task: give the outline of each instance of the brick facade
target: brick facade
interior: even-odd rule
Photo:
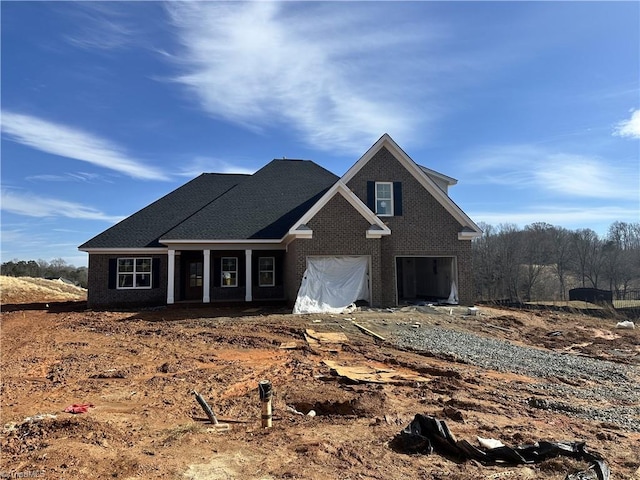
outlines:
[[[370,225],[341,194],[336,194],[307,224],[313,231],[313,239],[297,239],[289,245],[286,262],[286,275],[288,298],[290,303],[294,303],[306,266],[306,257],[311,256],[320,256],[363,255],[370,258],[371,301],[371,305],[381,305],[382,297],[380,277],[380,239],[366,239],[366,232]]]
[[[348,187],[365,203],[367,203],[367,181],[390,182],[402,182],[402,192],[403,211],[401,216],[380,217],[393,233],[381,239],[381,255],[382,303],[392,305],[397,303],[396,294],[396,279],[395,256],[438,256],[455,257],[458,268],[458,291],[460,304],[473,304],[473,291],[471,268],[471,242],[467,240],[458,240],[458,233],[462,228],[460,224],[411,174],[386,148],[381,148],[357,173],[348,183]]]
[[[95,308],[162,305],[166,304],[167,292],[167,255],[111,255],[89,254],[88,278],[89,286],[87,304],[88,308]],[[142,257],[156,259],[154,263],[158,271],[151,274],[156,277],[151,289],[125,289],[109,288],[110,266],[110,261],[119,258],[140,258]]]

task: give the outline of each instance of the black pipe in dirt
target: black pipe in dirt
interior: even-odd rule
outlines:
[[[212,424],[217,425],[218,421],[216,417],[211,408],[201,395],[196,391],[191,392],[194,394],[196,399],[206,414],[209,419],[212,423]]]

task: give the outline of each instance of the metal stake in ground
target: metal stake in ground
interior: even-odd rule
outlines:
[[[263,380],[259,382],[259,390],[260,398],[262,405],[262,414],[261,419],[263,428],[272,428],[272,398],[273,394],[271,382],[267,380]]]

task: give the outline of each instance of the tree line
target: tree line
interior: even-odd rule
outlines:
[[[68,264],[60,257],[49,262],[42,260],[19,260],[15,259],[1,264],[0,269],[0,273],[5,276],[22,277],[47,278],[53,279],[62,278],[68,280],[77,285],[86,288],[87,284],[88,271],[87,267],[77,267]]]
[[[484,234],[473,241],[473,271],[478,300],[534,301],[539,300],[566,300],[570,289],[582,287],[609,290],[613,293],[613,298],[619,300],[640,300],[640,223],[614,222],[602,238],[591,229],[570,230],[545,223],[534,223],[520,230],[513,224],[502,224],[496,227],[486,224],[479,224]]]

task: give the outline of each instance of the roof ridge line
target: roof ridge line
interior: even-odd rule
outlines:
[[[238,186],[241,182],[236,183],[236,184],[229,188],[194,212],[190,215],[184,218],[179,222],[158,236],[158,242],[161,243],[160,240],[166,234],[170,231],[174,229],[192,217],[229,192]],[[251,177],[252,175],[247,174],[248,177]]]

